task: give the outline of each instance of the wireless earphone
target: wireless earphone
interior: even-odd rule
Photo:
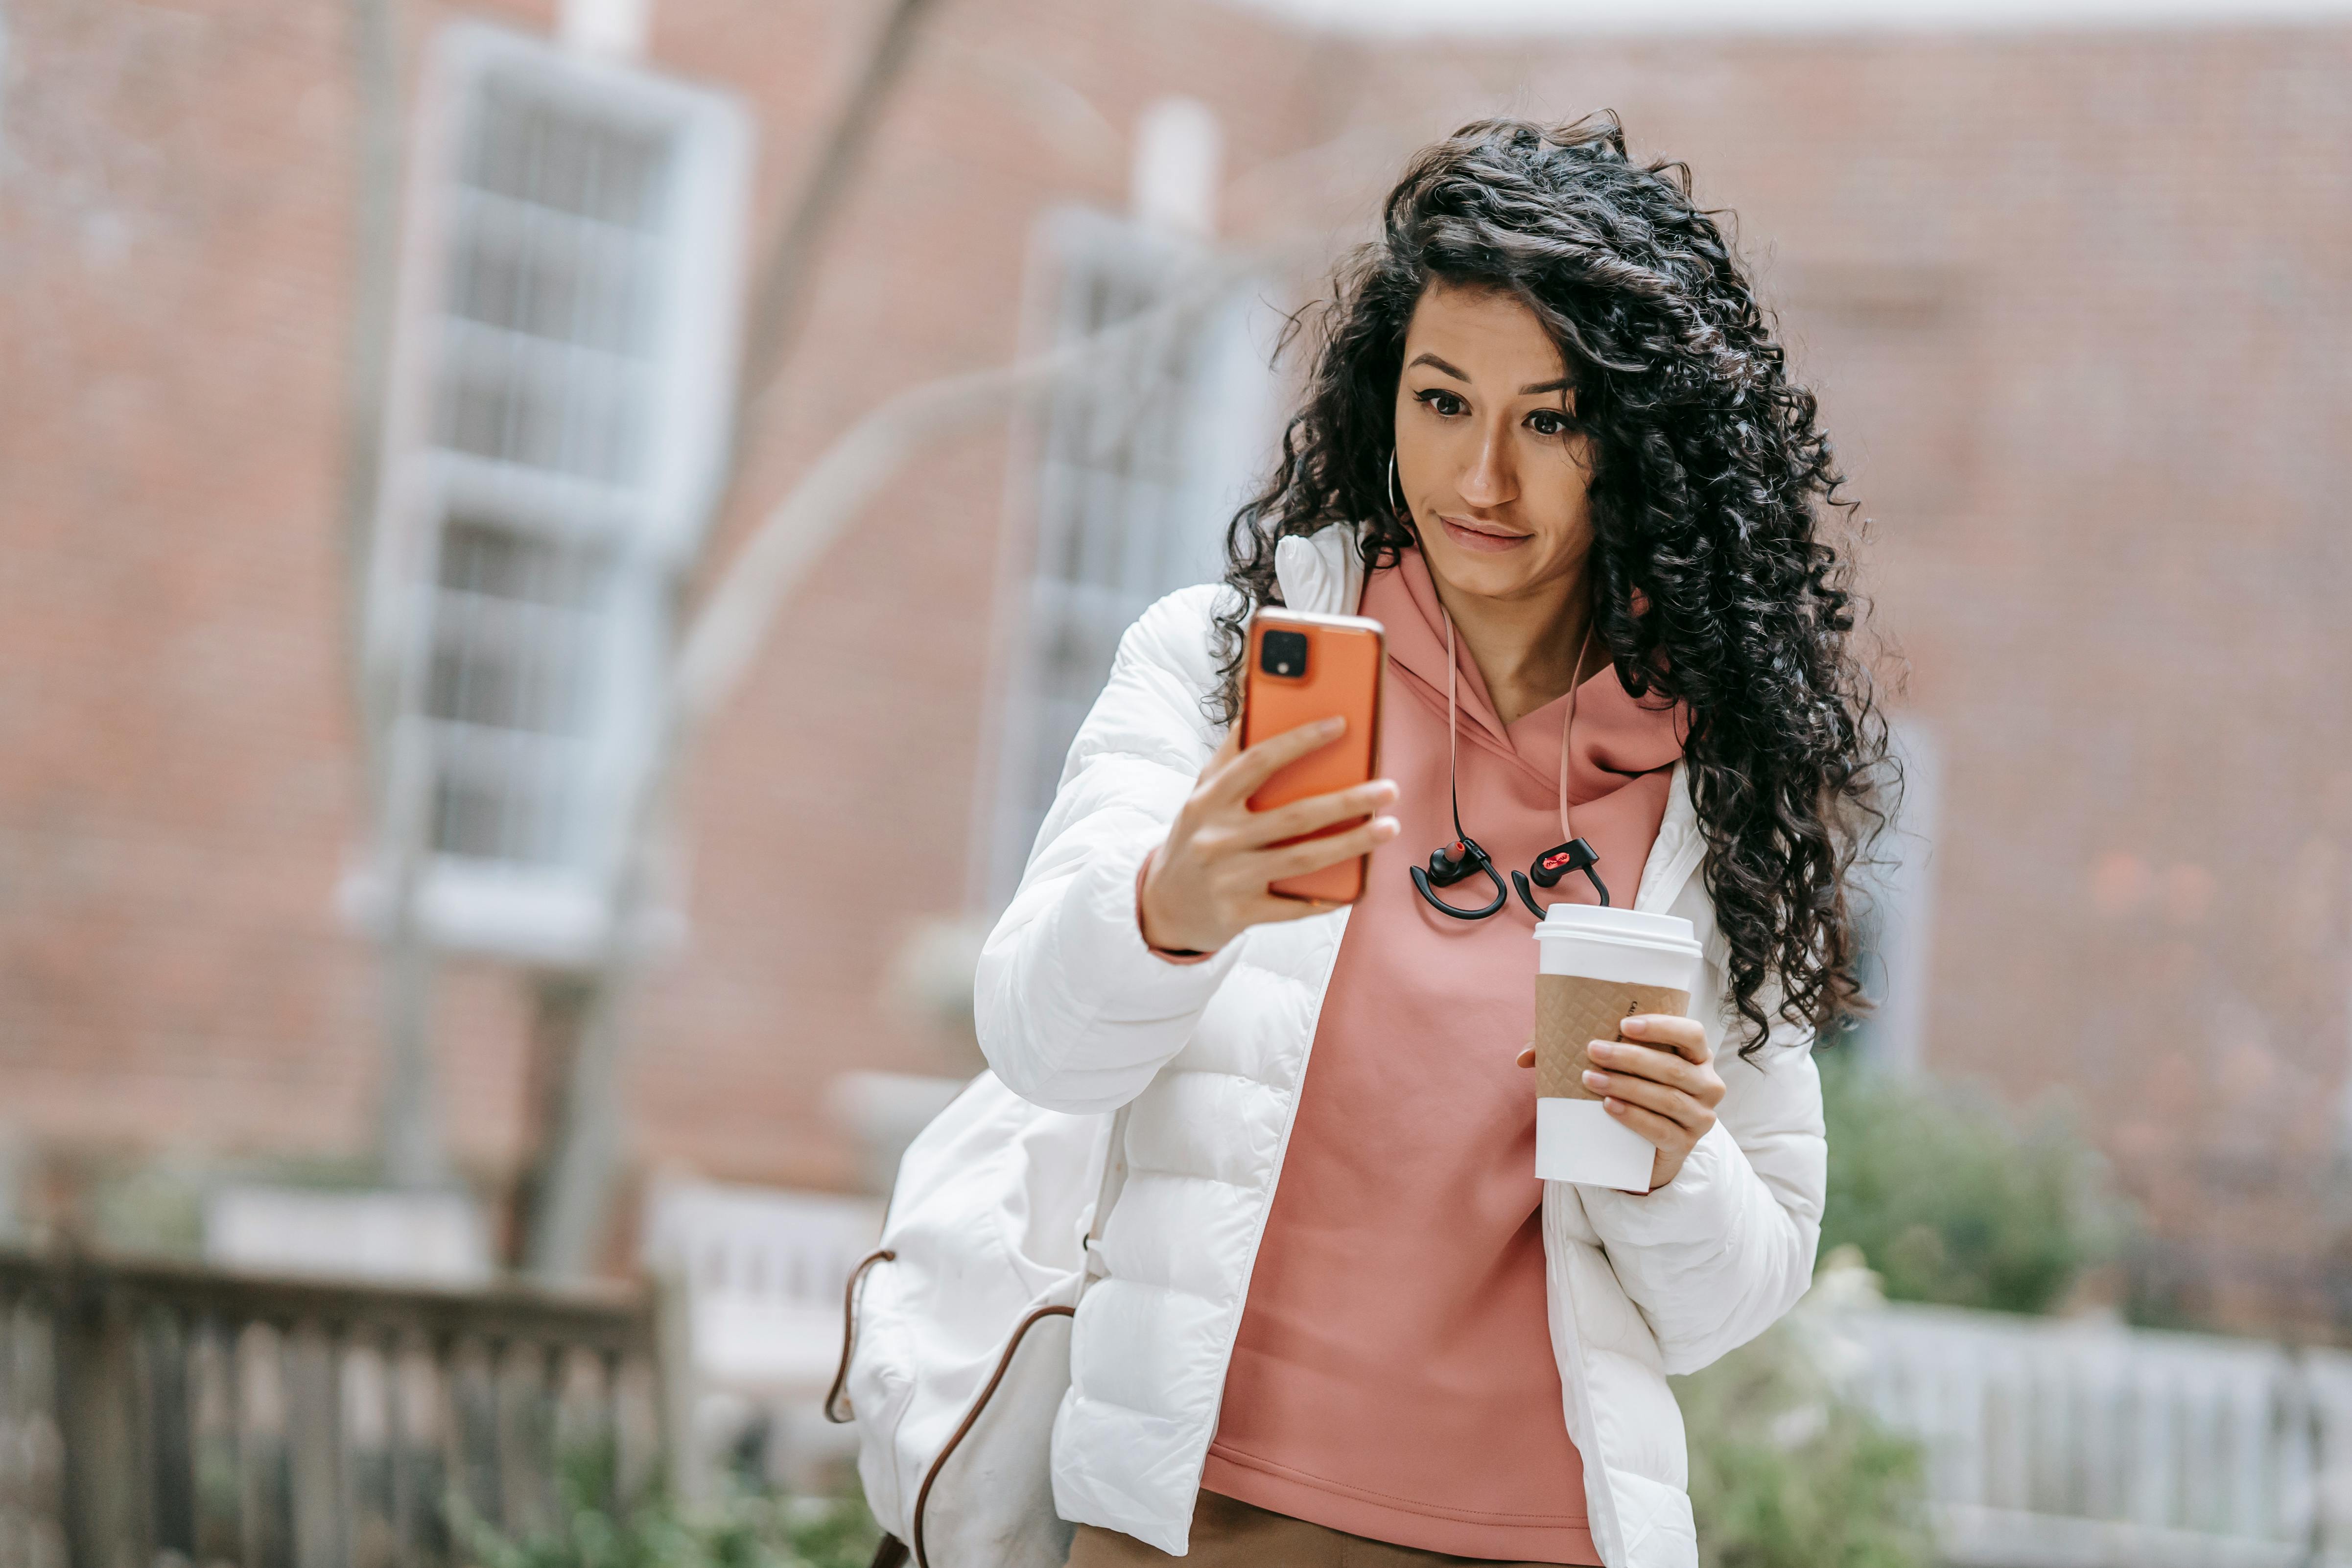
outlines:
[[[1448,685],[1449,786],[1456,839],[1431,853],[1427,868],[1413,865],[1409,871],[1417,891],[1432,906],[1459,920],[1483,920],[1501,911],[1510,895],[1488,855],[1461,827],[1458,801],[1458,674],[1453,622],[1440,604],[1445,624]],[[1591,631],[1589,626],[1571,676],[1568,707],[1563,723],[1558,806],[1566,841],[1538,855],[1528,873],[1512,872],[1511,885],[1524,904],[1540,922],[1546,908],[1536,901],[1530,884],[1549,890],[1570,874],[1582,873],[1591,883],[1602,906],[1611,904],[1610,892],[1597,873],[1598,852],[1573,831],[1568,798],[1571,737],[1577,701],[1576,677],[1590,649]],[[1434,889],[1450,886],[1482,873],[1496,890],[1492,901],[1475,909],[1453,905],[1438,896]]]
[[[1546,907],[1536,903],[1528,883],[1549,889],[1570,873],[1582,872],[1594,887],[1601,905],[1607,908],[1612,903],[1608,889],[1597,873],[1598,854],[1589,843],[1580,838],[1574,838],[1539,856],[1528,874],[1514,871],[1511,883],[1524,904],[1540,921],[1544,916]]]
[[[1431,853],[1426,869],[1417,864],[1408,869],[1416,890],[1429,904],[1449,916],[1466,921],[1484,920],[1502,911],[1510,894],[1487,852],[1462,830],[1458,800],[1458,677],[1454,623],[1441,603],[1446,633],[1449,763],[1449,788],[1455,840]],[[1590,623],[1571,673],[1568,708],[1563,723],[1558,804],[1565,841],[1539,854],[1528,873],[1512,872],[1511,884],[1527,908],[1541,921],[1546,908],[1536,901],[1529,884],[1549,890],[1569,875],[1581,872],[1591,883],[1602,906],[1611,905],[1611,893],[1597,873],[1598,852],[1573,832],[1568,797],[1570,749],[1578,685],[1591,634]],[[1494,887],[1494,898],[1477,909],[1456,906],[1439,897],[1435,890],[1453,885],[1483,873]],[[1393,446],[1388,474],[1390,505],[1411,529],[1411,510],[1402,498]]]
[[[1431,851],[1429,867],[1412,866],[1413,886],[1432,908],[1456,919],[1483,919],[1501,913],[1514,888],[1530,915],[1543,920],[1543,909],[1528,882],[1549,890],[1562,879],[1582,872],[1604,907],[1609,907],[1609,883],[1601,881],[1600,852],[1576,836],[1576,826],[1569,819],[1569,740],[1576,732],[1576,687],[1592,645],[1592,625],[1585,625],[1585,639],[1576,651],[1576,668],[1569,671],[1569,711],[1559,723],[1559,831],[1564,841],[1544,851],[1524,873],[1512,873],[1508,890],[1494,868],[1494,860],[1463,828],[1463,796],[1461,792],[1461,667],[1454,657],[1454,620],[1443,603],[1436,610],[1446,624],[1446,790],[1454,799],[1454,842]],[[1436,891],[1481,874],[1494,884],[1494,897],[1473,911],[1446,902]],[[1388,454],[1388,492],[1400,517],[1412,518],[1412,508],[1402,505],[1402,487],[1397,483],[1397,453],[1391,445]]]

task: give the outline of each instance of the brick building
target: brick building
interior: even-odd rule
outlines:
[[[742,503],[704,538],[691,526],[740,322],[737,298],[869,37],[867,8],[774,0],[397,6],[406,171],[384,495],[369,538],[343,531],[363,96],[347,9],[275,0],[5,0],[0,110],[0,1113],[37,1151],[330,1157],[368,1146],[380,1078],[381,977],[367,924],[384,889],[352,671],[421,595],[436,611],[402,709],[435,759],[417,796],[436,855],[419,904],[445,946],[434,1028],[443,1105],[459,1162],[486,1185],[509,1180],[530,1140],[532,1044],[558,974],[593,942],[597,826],[629,764],[671,610],[845,428],[890,393],[1114,319],[1202,253],[1257,257],[1255,278],[1173,350],[1141,421],[1056,405],[925,449],[814,564],[693,764],[673,831],[661,960],[626,1061],[632,1164],[818,1186],[851,1179],[823,1088],[846,1069],[950,1070],[953,1045],[889,1000],[894,967],[926,922],[985,912],[1018,855],[1038,790],[1121,614],[1192,572],[1280,406],[1251,349],[1360,225],[1407,151],[1477,113],[1621,111],[1638,150],[1686,158],[1708,203],[1731,208],[1876,521],[1864,558],[1880,626],[1909,660],[1904,714],[1923,832],[1885,950],[1895,996],[1873,1048],[2027,1097],[2062,1089],[2147,1211],[2184,1303],[2240,1324],[2334,1324],[2327,1177],[2346,1123],[2352,548],[2339,517],[2352,400],[2352,26],[1936,35],[1458,38],[1338,34],[1204,0],[940,0],[839,215],[799,345],[749,444]],[[593,152],[586,174],[517,151],[557,131]]]

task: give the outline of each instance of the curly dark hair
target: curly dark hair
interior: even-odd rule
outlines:
[[[1729,951],[1727,980],[1753,1055],[1777,1017],[1826,1030],[1862,1009],[1850,879],[1899,788],[1868,668],[1850,647],[1860,610],[1843,560],[1818,531],[1824,512],[1852,514],[1812,392],[1790,380],[1785,356],[1716,216],[1694,204],[1685,164],[1631,162],[1617,117],[1605,113],[1560,128],[1506,118],[1472,123],[1417,155],[1385,203],[1382,234],[1340,265],[1329,299],[1293,319],[1291,333],[1312,329],[1315,361],[1302,403],[1285,432],[1277,473],[1229,526],[1227,584],[1215,630],[1225,680],[1210,705],[1221,721],[1236,713],[1244,626],[1252,604],[1278,602],[1275,544],[1339,521],[1359,524],[1366,570],[1392,565],[1413,535],[1389,498],[1387,474],[1405,332],[1417,301],[1433,283],[1503,292],[1527,304],[1557,342],[1574,390],[1570,419],[1591,440],[1593,622],[1629,692],[1685,705],[1688,780],[1707,849],[1705,875]]]

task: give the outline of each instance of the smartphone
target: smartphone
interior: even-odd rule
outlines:
[[[1256,612],[1249,626],[1242,722],[1243,747],[1335,715],[1346,719],[1347,730],[1338,740],[1283,768],[1257,789],[1246,803],[1257,811],[1368,782],[1377,774],[1385,661],[1384,629],[1379,622],[1360,617],[1321,615],[1269,608]],[[1301,876],[1276,880],[1268,889],[1278,896],[1350,904],[1364,891],[1367,857],[1360,856]],[[1333,824],[1304,838],[1328,837],[1346,831],[1366,820],[1358,818]]]

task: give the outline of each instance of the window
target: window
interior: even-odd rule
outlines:
[[[1129,355],[1109,373],[1066,384],[1029,437],[1031,454],[1017,464],[1013,510],[1034,519],[1032,529],[1013,528],[1000,722],[988,727],[1001,747],[981,839],[984,895],[992,908],[1009,899],[1055,790],[1068,748],[1107,677],[1120,636],[1145,607],[1177,588],[1221,578],[1224,530],[1271,448],[1275,413],[1265,321],[1253,289],[1239,289]],[[1198,247],[1159,232],[1088,210],[1052,213],[1039,232],[1032,288],[1032,336],[1054,344],[1085,338],[1159,305],[1179,288],[1197,287]]]
[[[444,32],[416,164],[370,630],[401,679],[392,778],[430,856],[419,898],[427,930],[441,942],[553,961],[585,956],[601,935],[601,880],[613,862],[625,797],[643,762],[668,636],[664,610],[716,478],[730,385],[747,139],[742,115],[724,98],[477,25]]]

